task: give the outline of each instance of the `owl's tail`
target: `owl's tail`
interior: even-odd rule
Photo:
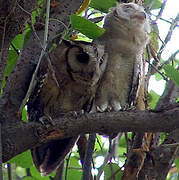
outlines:
[[[78,135],[77,137],[72,137],[60,140],[53,140],[32,149],[31,150],[32,158],[37,169],[38,169],[42,176],[44,176],[48,175],[53,171],[57,169],[61,164],[65,158],[66,156],[71,150],[78,139]]]

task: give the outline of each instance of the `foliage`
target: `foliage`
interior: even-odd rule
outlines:
[[[22,177],[25,180],[50,180],[50,177],[54,177],[56,173],[52,173],[50,176],[42,177],[33,165],[31,156],[29,151],[24,152],[11,159],[8,163],[14,164],[16,169],[15,173]],[[24,33],[16,36],[12,42],[9,51],[7,63],[4,73],[2,86],[1,89],[1,94],[3,93],[3,89],[5,86],[7,78],[14,68],[17,62],[18,57],[20,52],[28,40],[32,33],[30,27],[26,24],[26,29]],[[70,17],[72,29],[79,32],[83,34],[83,36],[78,35],[82,40],[86,40],[87,38],[96,39],[103,34],[105,30],[89,20],[85,17],[78,16],[73,14]],[[122,175],[122,167],[125,162],[126,158],[125,154],[127,144],[126,137],[122,134],[119,144],[118,148],[119,160],[116,162],[112,162],[115,160],[111,157],[111,162],[105,165],[104,170],[104,180],[110,179],[108,178],[116,171],[115,178],[120,180]],[[109,145],[107,138],[101,136],[97,136],[97,140],[95,145],[94,158],[94,168],[96,175],[103,164],[97,161],[99,157],[104,157],[108,153]],[[70,159],[69,167],[66,167],[68,171],[66,175],[67,179],[72,180],[81,179],[82,173],[81,165],[79,162],[79,155],[76,150],[74,150]],[[97,14],[103,15],[103,13],[107,13],[109,9],[115,5],[117,1],[115,0],[91,0],[89,11],[94,14],[93,15],[95,18],[95,11],[98,10]],[[179,85],[179,71],[174,67],[169,64],[165,66],[161,71],[166,73],[164,74],[178,85]],[[151,90],[149,93],[149,105],[151,109],[154,109],[160,97],[155,91]],[[158,37],[157,35],[159,32],[156,24],[153,28],[154,31],[151,35],[152,43],[156,51],[159,47]],[[152,9],[157,9],[161,7],[162,3],[160,0],[155,0]],[[39,7],[38,12],[34,10],[32,18],[32,22],[35,23],[35,19],[41,11]],[[27,122],[27,112],[24,107],[22,117],[23,121]],[[164,78],[158,73],[155,74],[157,81]],[[175,165],[179,172],[179,159],[175,159]],[[27,171],[26,173],[27,167],[30,171],[31,176],[28,176]],[[144,5],[147,5],[151,0],[146,0]],[[128,138],[131,139],[131,133],[128,133]],[[175,180],[170,177],[169,179]],[[20,171],[18,174],[16,171]],[[7,178],[7,172],[5,176]]]
[[[164,69],[167,76],[168,77],[172,80],[179,86],[179,71],[172,66],[171,65],[168,65],[164,66]]]
[[[104,169],[105,180],[113,178],[111,176],[111,174],[115,174],[113,173],[117,174],[115,176],[116,179],[121,179],[122,177],[122,170],[120,170],[120,166],[119,168],[118,164],[114,163],[110,163],[106,165]]]
[[[23,47],[27,42],[31,35],[31,30],[28,26],[27,24],[27,29],[25,30],[23,34],[19,34],[14,38],[12,42],[9,50],[7,62],[4,72],[2,84],[0,91],[1,95],[3,92],[3,88],[4,88],[6,84],[6,80],[8,77],[10,73],[11,73],[15,66],[19,56],[19,54]]]
[[[149,105],[151,109],[154,109],[160,97],[159,95],[152,90],[149,92]]]
[[[99,27],[94,23],[93,23],[90,21],[79,16],[75,15],[71,15],[70,18],[72,26],[73,29],[78,31],[87,36],[87,37],[92,39],[96,39],[103,34],[105,30],[104,29]]]
[[[110,8],[115,6],[117,2],[117,0],[105,0],[107,1],[101,0],[91,0],[90,7],[91,7],[105,13],[107,13],[109,9]]]
[[[162,1],[160,0],[155,0],[153,4],[151,9],[154,10],[152,9],[157,9],[161,7],[162,3]],[[146,5],[150,3],[150,0],[145,0],[144,5]]]

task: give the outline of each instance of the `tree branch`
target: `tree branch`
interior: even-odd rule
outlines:
[[[68,114],[58,118],[54,119],[53,124],[48,124],[45,126],[39,123],[32,122],[28,123],[19,122],[10,127],[6,126],[2,127],[3,151],[3,163],[18,154],[23,152],[28,149],[52,139],[61,139],[82,134],[93,133],[108,134],[120,132],[136,131],[139,132],[170,132],[178,128],[179,128],[179,104],[177,104],[176,108],[166,111],[159,111],[155,112],[149,111],[121,112],[99,113],[92,113],[79,116],[79,117]]]

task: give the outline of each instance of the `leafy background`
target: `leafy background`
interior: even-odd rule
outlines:
[[[3,165],[3,173],[4,179],[8,178],[7,166],[11,166],[12,172],[12,179],[16,179],[17,176],[24,180],[50,180],[50,177],[55,177],[55,172],[46,177],[42,177],[36,169],[33,164],[31,156],[30,151],[26,151],[10,160],[8,163]],[[100,22],[96,25],[87,19],[83,18],[83,13],[76,15],[71,15],[70,18],[72,26],[72,29],[78,32],[77,38],[81,40],[87,41],[98,38],[105,30],[98,25],[102,25],[102,22]],[[3,93],[3,89],[6,83],[6,80],[8,76],[13,69],[17,61],[19,54],[23,47],[26,43],[31,35],[32,31],[28,25],[26,25],[26,29],[23,34],[20,34],[15,37],[9,50],[8,61],[5,69],[3,81],[3,85],[1,88],[1,94]],[[110,178],[111,173],[117,171],[117,180],[121,179],[121,176],[123,168],[122,167],[126,159],[125,155],[126,151],[126,140],[123,134],[120,139],[119,148],[118,147],[119,155],[119,163],[112,159],[104,168],[104,180],[106,180]],[[65,162],[65,166],[68,170],[64,178],[71,180],[81,179],[82,173],[81,165],[79,161],[79,156],[77,152],[77,148],[75,147],[72,152],[71,157],[67,157]],[[99,163],[102,161],[109,148],[109,144],[106,138],[102,136],[97,135],[97,139],[95,147],[94,158],[94,166],[93,173],[98,174],[98,169],[100,172],[101,164],[103,163]],[[92,15],[93,17],[97,17],[105,15],[111,7],[115,6],[117,0],[91,0],[88,10]],[[179,71],[176,69],[177,63],[165,65],[161,71],[165,76],[172,80],[179,86]],[[149,104],[151,109],[154,109],[158,100],[160,97],[156,92],[151,90],[149,93]],[[157,50],[158,44],[158,38],[154,32],[151,36],[152,42]],[[152,9],[159,9],[163,3],[159,0],[155,0]],[[176,172],[174,173],[169,173],[167,180],[176,180],[177,176]],[[40,9],[33,11],[32,18],[34,24],[35,22],[35,17],[39,15]],[[22,119],[26,122],[28,121],[26,108],[23,109]],[[174,166],[179,170],[179,159],[176,158]],[[155,75],[156,80],[160,80],[163,78],[158,72]],[[149,0],[145,0],[145,5],[149,4]],[[66,167],[67,162],[69,162],[69,166]],[[157,32],[157,27],[153,27]]]

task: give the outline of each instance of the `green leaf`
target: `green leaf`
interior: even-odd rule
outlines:
[[[111,176],[111,175],[115,173],[115,172],[119,170],[116,175],[115,176],[115,177],[117,180],[121,180],[123,172],[124,171],[118,169],[120,169],[120,167],[115,163],[109,163],[111,164],[107,164],[104,169],[105,180],[109,179]]]
[[[176,101],[177,102],[179,102],[179,96]]]
[[[15,166],[20,166],[24,168],[28,168],[32,166],[33,165],[31,155],[29,150],[27,151],[26,151],[16,156],[9,161],[7,162],[11,163],[15,163],[17,165]]]
[[[26,44],[30,38],[32,34],[32,32],[31,28],[27,26],[27,28],[23,34],[24,36],[24,42],[23,46],[26,45]]]
[[[179,173],[179,159],[176,159],[174,162],[177,168],[177,169]]]
[[[166,65],[162,68],[165,70],[166,76],[170,78],[172,80],[179,86],[179,71],[172,66],[170,65]]]
[[[28,122],[28,118],[27,111],[26,107],[24,107],[22,113],[22,119],[24,122]]]
[[[74,157],[71,157],[70,160],[70,165],[71,167],[80,168],[81,167],[79,163],[78,164],[78,159]]]
[[[17,61],[18,57],[18,55],[16,51],[14,50],[9,50],[7,63],[5,68],[2,82],[1,91],[1,95],[3,92],[3,88],[5,87],[6,83],[6,79],[9,75],[10,73],[13,69]]]
[[[73,14],[73,15],[70,16],[70,20],[72,25],[72,28],[80,32],[85,35],[89,38],[94,39],[96,39],[103,34],[105,30],[104,29],[99,27],[94,23],[89,20],[83,18],[79,16]]]
[[[70,180],[80,180],[82,177],[82,170],[78,169],[80,170],[74,169],[68,169],[67,179]]]
[[[101,136],[97,135],[97,138],[95,142],[95,152],[99,152],[97,151],[101,152],[101,150],[102,150],[104,145],[101,139]]]
[[[91,0],[91,2],[89,6],[93,8],[103,12],[106,13],[110,10],[108,9],[117,5],[116,4],[117,0]]]
[[[23,178],[23,180],[38,180],[32,177],[28,176],[28,177]]]
[[[165,141],[166,137],[166,133],[162,133],[160,139],[161,139],[161,143],[163,143]]]
[[[23,35],[22,34],[18,34],[13,40],[12,43],[15,47],[16,49],[21,50],[22,50],[23,44]]]
[[[152,90],[149,92],[149,107],[152,109],[154,109],[160,97],[159,95]]]
[[[119,147],[123,147],[126,148],[126,140],[124,134],[123,134],[120,139],[119,143]]]
[[[26,176],[27,172],[26,174],[26,168],[23,168],[19,166],[16,168],[16,173],[19,177],[23,177]]]
[[[163,76],[161,74],[157,73],[153,74],[155,75],[155,80],[158,81],[163,80]]]
[[[4,76],[8,76],[11,72],[15,66],[16,62],[17,62],[18,56],[17,52],[14,50],[9,50],[7,63],[5,68],[4,75]]]
[[[162,4],[162,0],[155,0],[152,6],[151,10],[155,9],[159,9],[160,8]],[[145,6],[149,4],[151,0],[145,0],[144,4]]]

